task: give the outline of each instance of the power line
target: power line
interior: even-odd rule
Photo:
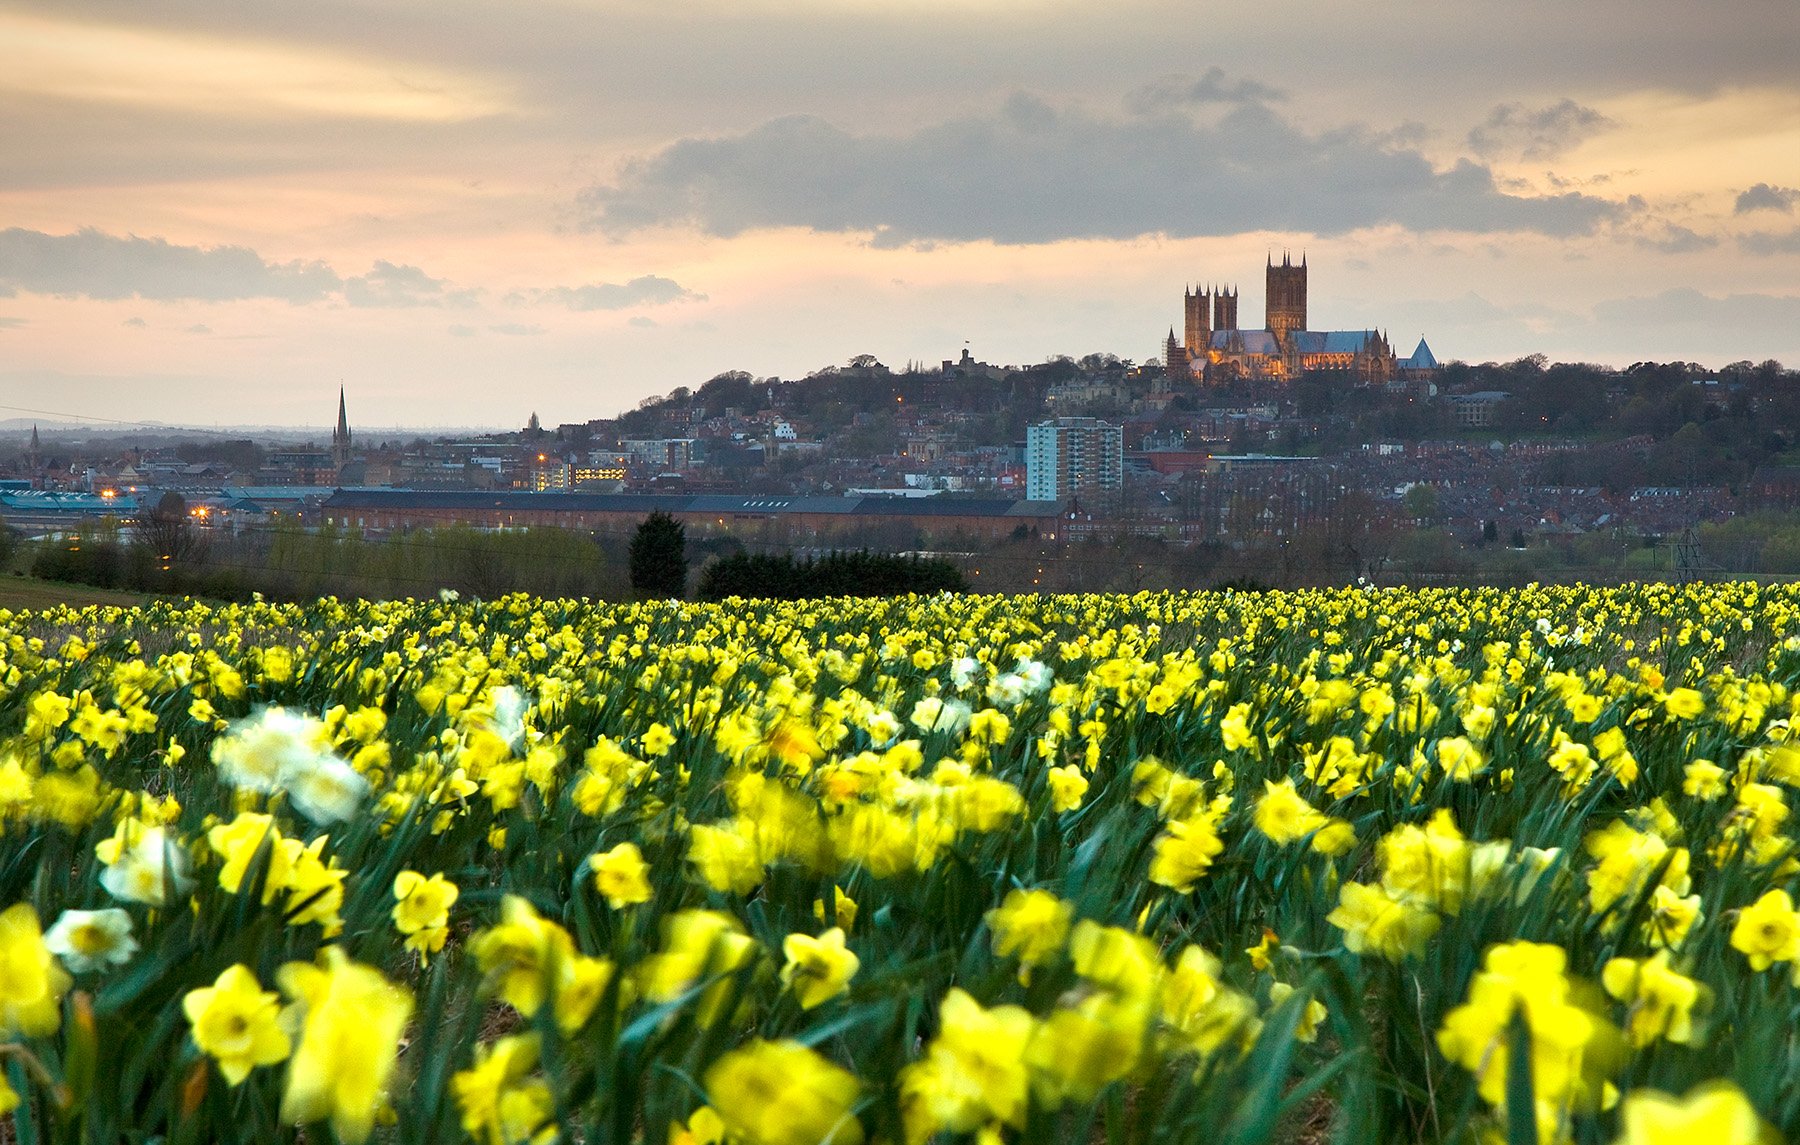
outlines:
[[[157,423],[145,421],[135,421],[99,416],[5,404],[0,404],[0,410],[92,422],[98,422],[130,426],[136,428],[175,428],[162,426]]]

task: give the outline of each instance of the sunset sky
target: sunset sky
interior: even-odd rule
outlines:
[[[893,366],[958,356],[1015,364],[1103,351],[1140,361],[1158,353],[1187,283],[1237,283],[1244,326],[1261,326],[1264,257],[1307,253],[1313,328],[1383,327],[1404,355],[1423,333],[1442,360],[1727,361],[1800,360],[1800,8],[1793,0],[1396,0],[1374,4],[1168,0],[562,0],[257,3],[0,2],[0,405],[75,415],[197,424],[327,424],[343,384],[357,425],[418,427],[588,420],[730,369],[791,377],[868,352]]]

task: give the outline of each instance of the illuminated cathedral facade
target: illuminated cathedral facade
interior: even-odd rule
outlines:
[[[1295,265],[1285,253],[1281,263],[1266,262],[1265,328],[1253,330],[1241,329],[1238,320],[1238,290],[1234,287],[1184,289],[1184,319],[1181,337],[1171,327],[1165,347],[1165,365],[1173,379],[1220,383],[1239,378],[1288,380],[1310,371],[1331,371],[1349,374],[1358,384],[1383,384],[1438,367],[1423,337],[1409,359],[1397,358],[1384,332],[1376,329],[1319,331],[1308,329],[1306,258]]]

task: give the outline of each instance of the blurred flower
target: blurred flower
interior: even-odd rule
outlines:
[[[73,981],[46,945],[34,906],[21,902],[0,913],[0,1037],[39,1037],[56,1032],[61,1023],[61,1001]]]
[[[1320,1024],[1330,1014],[1325,1005],[1316,999],[1308,999],[1295,1028],[1295,1039],[1308,1044],[1316,1041]],[[1296,992],[1293,986],[1277,981],[1270,986],[1270,1006],[1280,1006]]]
[[[1405,904],[1391,897],[1381,886],[1347,882],[1341,888],[1339,905],[1327,917],[1327,921],[1343,931],[1345,947],[1355,953],[1373,953],[1394,962],[1421,954],[1425,943],[1439,928],[1440,920],[1434,912]]]
[[[653,894],[647,878],[649,866],[635,842],[623,842],[607,851],[590,856],[589,865],[593,872],[597,889],[613,909],[650,901]]]
[[[1000,906],[989,911],[984,917],[992,932],[993,951],[999,957],[1017,957],[1021,964],[1021,975],[1025,977],[1030,967],[1046,965],[1060,952],[1067,938],[1073,916],[1073,906],[1050,892],[1039,889],[1015,889],[1010,890]]]
[[[704,1073],[707,1098],[729,1134],[742,1138],[749,1145],[860,1145],[865,1135],[853,1111],[862,1087],[854,1076],[798,1042],[755,1040],[718,1058]]]
[[[339,946],[325,947],[317,964],[293,962],[283,965],[277,977],[283,992],[293,999],[299,1028],[298,1043],[289,1066],[281,1111],[283,1120],[300,1125],[329,1120],[336,1137],[350,1145],[358,1145],[369,1136],[395,1065],[400,1038],[413,1009],[412,998],[405,990],[387,981],[375,968],[352,962]]]
[[[922,1140],[937,1132],[968,1133],[992,1121],[1022,1127],[1029,1097],[1029,1076],[1024,1055],[1034,1026],[1031,1014],[1018,1006],[1006,1005],[985,1009],[960,988],[952,988],[941,1001],[939,1029],[924,1058],[903,1068],[900,1075],[901,1102],[910,1140]]]
[[[1761,971],[1778,961],[1793,961],[1800,957],[1800,911],[1796,911],[1786,890],[1775,889],[1767,892],[1753,904],[1741,910],[1730,937],[1731,947],[1747,955],[1752,970]]]
[[[232,1087],[239,1085],[255,1066],[274,1064],[288,1059],[292,1042],[279,1023],[280,1003],[278,994],[263,990],[251,969],[238,963],[222,972],[212,986],[189,990],[183,998],[183,1011],[191,1025],[195,1045],[218,1062],[220,1071]]]
[[[120,821],[111,837],[96,844],[95,855],[105,868],[99,876],[101,884],[115,899],[155,906],[167,905],[167,892],[172,888],[177,896],[187,896],[193,885],[187,874],[187,856],[175,837],[161,826],[148,826],[129,818]]]
[[[1715,1081],[1702,1084],[1680,1099],[1651,1089],[1635,1090],[1625,1096],[1620,1113],[1621,1134],[1614,1145],[1774,1145],[1781,1136],[1763,1122],[1741,1090],[1731,1081]]]
[[[788,935],[782,946],[787,961],[781,972],[782,981],[792,990],[803,1009],[811,1009],[845,991],[861,964],[858,956],[846,948],[844,930],[834,926],[817,938],[798,933]]]
[[[81,973],[127,963],[140,947],[132,934],[132,922],[128,913],[118,907],[94,911],[65,910],[44,935],[44,944],[72,972]]]
[[[451,1088],[464,1130],[484,1145],[516,1145],[538,1141],[540,1134],[549,1131],[544,1140],[554,1140],[553,1099],[545,1079],[529,1076],[539,1061],[540,1037],[534,1032],[502,1038],[477,1046],[473,1068],[457,1072],[451,1079]]]
[[[1693,1021],[1693,1010],[1705,993],[1700,983],[1671,969],[1666,949],[1646,959],[1612,958],[1603,967],[1602,982],[1608,994],[1629,1005],[1626,1033],[1633,1047],[1642,1048],[1660,1039],[1680,1044],[1695,1044],[1698,1032]]]

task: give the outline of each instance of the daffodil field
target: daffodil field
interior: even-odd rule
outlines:
[[[1800,787],[1800,589],[1729,585],[1497,590],[1345,590],[626,606],[532,599],[0,612],[0,1096],[12,1141],[516,1143],[1339,1142],[1741,1143],[1800,1138],[1800,862],[1790,805]]]

